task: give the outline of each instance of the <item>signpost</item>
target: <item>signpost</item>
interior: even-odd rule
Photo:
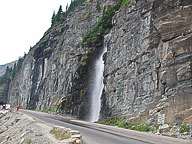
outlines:
[[[165,114],[158,114],[158,119],[157,124],[164,125],[165,121]]]

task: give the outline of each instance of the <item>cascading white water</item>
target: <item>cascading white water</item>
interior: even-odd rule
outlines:
[[[103,81],[104,64],[103,57],[104,53],[107,52],[107,46],[110,39],[111,33],[107,34],[104,38],[104,45],[103,50],[101,54],[97,60],[96,59],[94,70],[95,72],[93,76],[94,76],[93,81],[93,88],[91,94],[91,111],[89,119],[89,121],[94,122],[98,121],[99,117],[100,110],[101,106],[101,99],[102,91],[104,86]]]

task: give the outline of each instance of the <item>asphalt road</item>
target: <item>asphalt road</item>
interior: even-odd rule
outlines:
[[[137,132],[138,131],[127,130],[119,128],[108,126],[101,125],[83,121],[75,120],[69,120],[69,119],[58,116],[47,114],[41,112],[21,110],[21,112],[37,118],[43,121],[44,122],[69,128],[80,131],[81,134],[83,138],[83,143],[86,144],[191,144],[191,141],[186,141],[178,139],[162,136],[152,134]]]

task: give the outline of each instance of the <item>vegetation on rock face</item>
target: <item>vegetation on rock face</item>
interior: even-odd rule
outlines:
[[[61,101],[56,107],[56,111],[59,111],[57,110],[61,109],[62,105]]]
[[[132,0],[123,0],[121,7],[122,8],[128,5],[131,1]]]
[[[83,39],[82,45],[84,46],[91,47],[97,47],[103,44],[104,35],[106,35],[112,27],[112,17],[116,14],[114,13],[120,9],[120,8],[124,7],[130,3],[132,1],[130,0],[117,0],[119,1],[115,4],[106,8],[106,7],[104,8],[102,16],[99,20],[97,24],[93,27],[93,29],[88,32]]]
[[[51,50],[51,48],[49,47],[45,49],[44,48],[44,52],[47,52]]]
[[[98,21],[96,25],[85,35],[82,42],[82,46],[87,47],[88,54],[87,52],[86,57],[90,52],[94,50],[94,48],[99,47],[103,44],[104,36],[109,32],[112,27],[112,17],[116,14],[114,13],[120,9],[120,8],[124,7],[130,3],[132,1],[130,0],[118,0],[115,4],[107,7],[104,7],[102,16],[101,17]],[[86,63],[86,59],[81,59],[81,60],[78,64],[78,66],[85,66],[87,62]],[[100,11],[100,5],[98,0],[96,6],[97,11]]]
[[[86,61],[81,61],[78,63],[78,67],[85,66],[87,64]]]
[[[101,124],[102,124],[114,126],[117,126],[123,128],[134,130],[145,132],[148,132],[154,129],[151,127],[151,126],[143,124],[138,124],[137,122],[137,124],[126,122],[126,121],[123,117],[121,118],[109,118],[103,121],[98,122]]]
[[[103,14],[101,18],[99,20],[95,27],[90,31],[87,33],[83,39],[82,45],[84,46],[91,47],[96,47],[101,45],[104,38],[104,34],[105,35],[109,32],[109,28],[110,30],[112,26],[112,18],[115,13],[115,11],[114,6],[110,6],[109,8],[103,10]]]

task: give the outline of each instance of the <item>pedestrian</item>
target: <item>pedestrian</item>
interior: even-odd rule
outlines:
[[[19,110],[19,106],[17,106],[17,112]]]
[[[12,112],[12,106],[10,106],[9,111]]]
[[[3,104],[3,109],[5,109],[5,104]]]

